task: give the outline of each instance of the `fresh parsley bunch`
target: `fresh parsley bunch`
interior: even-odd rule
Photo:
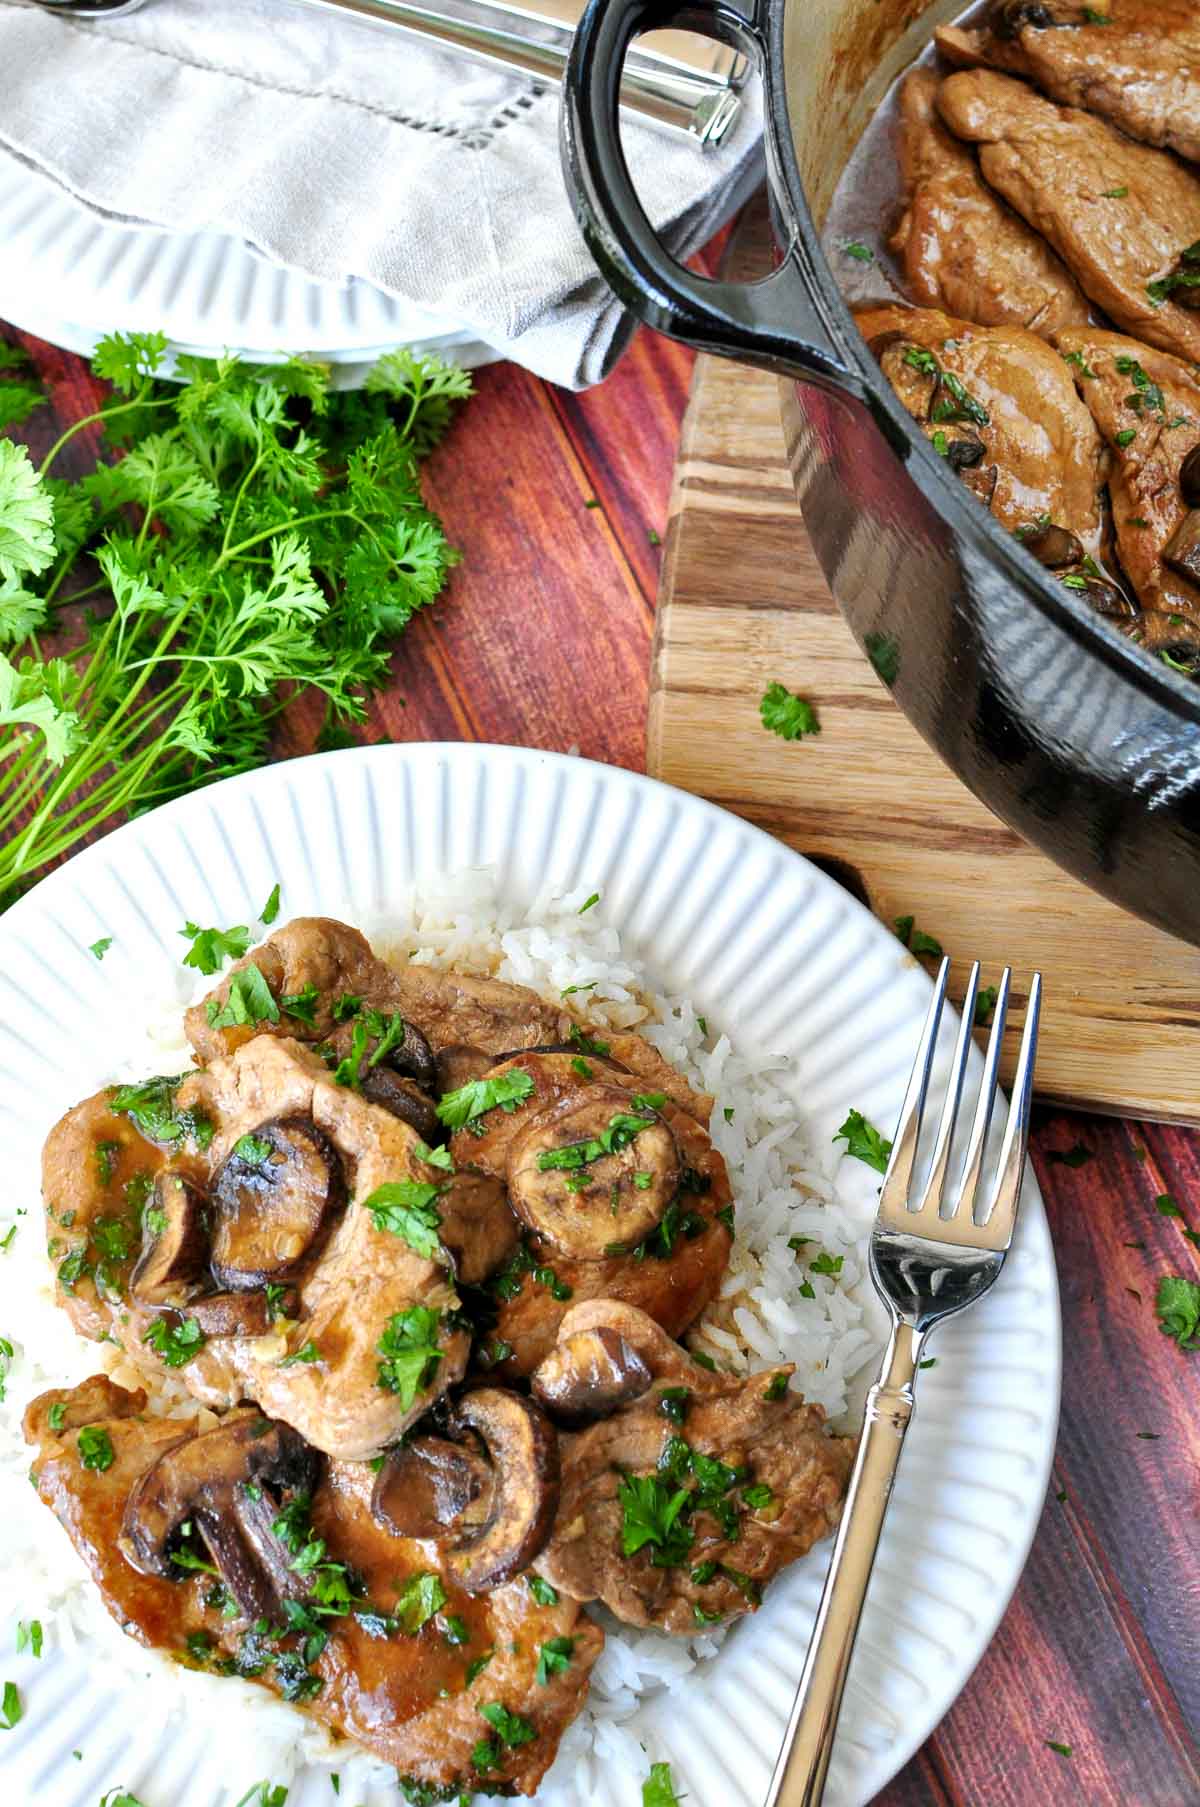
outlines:
[[[251,768],[267,759],[271,722],[299,686],[324,693],[328,737],[365,718],[366,701],[386,676],[389,643],[441,590],[454,555],[419,490],[419,460],[437,441],[471,382],[465,371],[400,350],[380,359],[361,393],[333,394],[325,367],[299,360],[253,368],[232,357],[179,359],[182,386],[157,380],[166,344],[162,335],[113,334],[98,346],[93,367],[116,391],[103,409],[65,431],[36,469],[23,446],[0,437],[0,908],[45,867],[122,813],[137,813],[206,782]],[[96,422],[125,455],[72,483],[49,475],[66,442]],[[39,399],[28,383],[0,383],[0,424],[18,424]],[[18,362],[0,346],[0,369]]]

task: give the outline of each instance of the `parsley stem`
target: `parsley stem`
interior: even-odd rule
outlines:
[[[40,475],[45,476],[60,452],[70,440],[88,428],[139,408],[156,409],[172,406],[176,398],[172,395],[156,402],[148,399],[153,384],[148,380],[133,398],[123,404],[94,412],[75,423],[64,431],[47,452],[39,468]]]

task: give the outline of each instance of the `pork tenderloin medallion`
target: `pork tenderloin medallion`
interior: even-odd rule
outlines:
[[[1129,136],[1152,146],[1170,149],[1191,160],[1200,160],[1200,17],[1192,0],[1107,0],[1090,10],[1067,0],[995,0],[980,27],[938,27],[934,40],[945,59],[958,67],[988,67],[1025,77],[1054,100],[1104,116]]]
[[[902,264],[910,295],[920,305],[938,308],[979,325],[1015,325],[1047,336],[1060,326],[1088,321],[1088,305],[1076,282],[1046,242],[986,184],[973,151],[950,133],[938,117],[935,102],[941,79],[934,71],[919,67],[904,80],[899,99],[899,156],[905,196],[904,213],[888,244]]]
[[[938,90],[937,102],[942,119],[956,137],[976,145],[984,179],[1053,247],[1088,298],[1119,328],[1147,343],[1191,361],[1200,360],[1200,313],[1180,302],[1188,293],[1181,264],[1184,252],[1200,240],[1200,174],[1166,152],[1135,143],[1102,118],[1043,98],[1022,81],[984,69],[950,75]]]
[[[532,1795],[554,1758],[562,1733],[581,1708],[604,1635],[574,1601],[522,1575],[479,1595],[468,1592],[434,1543],[396,1535],[371,1512],[374,1475],[368,1464],[320,1459],[291,1432],[253,1412],[237,1412],[203,1433],[196,1422],[147,1415],[145,1397],[100,1377],[34,1399],[25,1415],[25,1439],[36,1447],[32,1474],[39,1496],[57,1517],[98,1584],[106,1609],[130,1636],[192,1668],[250,1680],[395,1768],[410,1798],[491,1792]],[[297,1565],[299,1553],[320,1544],[320,1560]]]
[[[586,1425],[561,1438],[562,1485],[557,1518],[535,1568],[559,1591],[581,1601],[600,1600],[625,1623],[683,1636],[756,1610],[766,1582],[836,1528],[853,1459],[854,1440],[827,1435],[823,1411],[789,1390],[790,1364],[742,1377],[714,1373],[693,1361],[651,1318],[618,1300],[592,1299],[564,1316],[555,1348],[532,1375],[532,1390],[550,1413],[563,1412],[565,1424]]]

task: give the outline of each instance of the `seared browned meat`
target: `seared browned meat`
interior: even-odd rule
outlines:
[[[418,1155],[419,1139],[405,1122],[333,1079],[318,1056],[295,1041],[258,1035],[166,1094],[177,1121],[206,1124],[204,1149],[190,1136],[178,1156],[209,1204],[212,1253],[232,1248],[221,1236],[228,1195],[239,1202],[260,1158],[263,1187],[278,1185],[282,1200],[271,1209],[283,1241],[223,1267],[221,1285],[275,1287],[274,1321],[264,1337],[261,1315],[241,1324],[225,1292],[226,1310],[208,1317],[203,1280],[180,1283],[169,1312],[130,1293],[139,1215],[119,1191],[127,1169],[141,1173],[154,1154],[128,1117],[113,1117],[107,1094],[76,1108],[50,1133],[44,1156],[44,1185],[52,1256],[57,1260],[59,1297],[84,1335],[114,1337],[144,1369],[166,1357],[196,1398],[220,1411],[248,1397],[327,1453],[355,1459],[373,1455],[402,1433],[465,1369],[470,1339],[451,1316],[459,1302],[448,1267],[417,1252],[401,1233],[377,1226],[365,1203],[380,1187],[416,1188],[418,1198],[447,1178]],[[270,1162],[277,1135],[259,1133],[281,1122],[293,1124],[293,1140],[313,1157],[321,1173]],[[321,1237],[296,1253],[286,1203],[293,1184],[299,1187],[303,1235],[313,1222],[312,1187],[318,1187]],[[121,1132],[120,1152],[102,1159],[95,1152]],[[240,1191],[229,1177],[232,1167],[251,1169]],[[322,1191],[337,1174],[337,1202],[330,1206]],[[119,1224],[123,1261],[111,1260],[118,1233]],[[126,1215],[112,1215],[119,1197]]]
[[[39,1446],[32,1470],[41,1499],[54,1511],[98,1583],[107,1609],[130,1636],[191,1666],[251,1678],[423,1784],[533,1793],[555,1754],[561,1733],[580,1708],[604,1636],[569,1599],[539,1605],[523,1577],[480,1597],[465,1593],[429,1543],[393,1536],[371,1516],[372,1471],[367,1464],[328,1464],[311,1500],[274,1498],[269,1476],[261,1487],[265,1538],[275,1538],[274,1558],[294,1585],[293,1604],[313,1611],[311,1592],[322,1581],[356,1590],[347,1611],[324,1611],[297,1632],[278,1619],[252,1622],[237,1612],[225,1585],[208,1573],[175,1565],[177,1580],[133,1568],[118,1545],[131,1497],[161,1459],[187,1448],[194,1424],[145,1416],[145,1398],[98,1377],[69,1392],[44,1393],[26,1411],[26,1439]],[[529,1728],[525,1742],[505,1742],[482,1711],[497,1702]],[[326,1542],[321,1566],[298,1577],[292,1563],[309,1534]],[[201,1561],[211,1554],[192,1528],[178,1551]],[[292,1522],[284,1538],[272,1530],[271,1515],[286,1511]],[[322,1649],[309,1644],[314,1628],[328,1636]],[[62,1407],[62,1426],[50,1428],[53,1408]],[[547,1644],[557,1659],[549,1663],[538,1663]]]
[[[904,405],[930,439],[1007,530],[1028,532],[1038,520],[1051,523],[1076,536],[1085,554],[1098,555],[1101,524],[1102,446],[1088,411],[1076,395],[1069,368],[1043,338],[1016,327],[982,328],[935,310],[917,310],[890,304],[856,311],[856,322]],[[958,466],[958,453],[975,461]]]
[[[732,1247],[731,1193],[724,1162],[697,1120],[658,1091],[646,1093],[642,1080],[595,1056],[529,1052],[491,1069],[491,1079],[513,1073],[529,1080],[529,1092],[510,1110],[495,1107],[453,1134],[451,1156],[504,1179],[529,1232],[516,1258],[490,1282],[497,1309],[495,1336],[507,1349],[499,1373],[525,1376],[549,1351],[569,1300],[615,1297],[642,1308],[674,1334],[683,1333],[716,1294]],[[614,1149],[605,1149],[600,1138],[615,1126]],[[557,1158],[565,1164],[539,1169],[538,1162]]]
[[[604,1419],[562,1440],[562,1491],[555,1531],[535,1566],[558,1590],[582,1601],[600,1599],[624,1622],[684,1635],[757,1609],[764,1584],[836,1527],[852,1461],[853,1441],[825,1434],[823,1411],[787,1391],[790,1365],[739,1378],[711,1372],[692,1361],[649,1317],[615,1301],[596,1299],[569,1312],[560,1327],[560,1350],[576,1339],[585,1371],[591,1365],[584,1334],[602,1328],[615,1333],[650,1371],[651,1384]],[[557,1361],[553,1386],[562,1388],[562,1363]]]
[[[496,1056],[511,1050],[564,1039],[572,1021],[565,1012],[545,1004],[527,989],[490,978],[438,972],[420,965],[395,968],[377,959],[365,937],[347,924],[324,918],[296,918],[226,973],[207,999],[187,1012],[187,1034],[202,1061],[230,1051],[257,1031],[250,1026],[212,1027],[207,1005],[226,1003],[232,974],[257,965],[282,1010],[279,1022],[257,1024],[258,1031],[323,1042],[338,1031],[334,1008],[341,998],[361,999],[364,1008],[401,1015],[415,1026],[434,1051],[460,1046]],[[288,1014],[286,998],[306,996],[315,993],[303,1019]]]
[[[1112,460],[1109,483],[1119,559],[1146,613],[1137,628],[1138,637],[1153,649],[1168,649],[1183,644],[1200,645],[1200,576],[1191,578],[1165,561],[1200,498],[1194,489],[1187,495],[1182,467],[1200,443],[1200,381],[1194,369],[1175,358],[1117,334],[1094,328],[1067,328],[1054,341],[1070,362],[1078,387],[1110,449]]]
[[[978,144],[982,175],[1060,255],[1086,295],[1119,326],[1151,344],[1192,360],[1200,359],[1200,314],[1180,305],[1172,291],[1157,299],[1153,286],[1176,272],[1182,252],[1200,238],[1200,178],[1169,153],[1135,143],[1096,115],[1056,105],[1020,81],[984,70],[952,74],[938,91],[938,107],[945,122],[958,137]]]
[[[986,65],[1029,78],[1057,101],[1105,116],[1130,136],[1153,146],[1169,148],[1192,160],[1200,159],[1200,17],[1192,0],[1103,0],[1089,20],[1083,7],[1060,0],[1025,5],[1019,0],[999,0],[983,29],[944,27],[934,33],[939,50],[955,65]]]
[[[905,211],[889,244],[903,265],[909,292],[917,302],[983,325],[1019,325],[1047,336],[1060,325],[1088,320],[1088,305],[1072,277],[1042,238],[1002,201],[983,180],[974,154],[946,130],[937,116],[934,102],[940,79],[931,69],[917,68],[906,79],[900,93],[900,160],[906,200]]]

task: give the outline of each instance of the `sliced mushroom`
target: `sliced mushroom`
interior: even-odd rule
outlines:
[[[296,1294],[289,1292],[272,1307],[264,1290],[240,1292],[230,1291],[213,1293],[190,1301],[187,1307],[189,1316],[195,1318],[206,1338],[237,1337],[257,1337],[269,1334],[277,1316],[293,1317],[296,1307]]]
[[[520,1241],[521,1225],[510,1206],[503,1183],[493,1176],[461,1166],[438,1196],[438,1209],[441,1217],[440,1240],[454,1257],[456,1278],[462,1285],[478,1285],[510,1258]]]
[[[486,1386],[464,1395],[451,1422],[452,1430],[476,1432],[486,1448],[490,1465],[490,1484],[478,1503],[482,1507],[478,1523],[460,1523],[445,1547],[459,1584],[473,1594],[499,1587],[529,1565],[548,1541],[560,1492],[559,1453],[555,1431],[538,1406],[515,1392]]]
[[[1023,536],[1022,544],[1043,565],[1053,570],[1079,564],[1084,556],[1084,547],[1076,534],[1054,523],[1046,523],[1033,532]]]
[[[143,1574],[179,1580],[184,1572],[171,1561],[186,1526],[192,1527],[202,1538],[222,1578],[246,1618],[277,1617],[284,1597],[305,1592],[303,1580],[288,1567],[283,1550],[268,1550],[263,1529],[263,1501],[274,1520],[282,1505],[313,1488],[317,1466],[316,1453],[289,1427],[250,1411],[233,1415],[215,1428],[170,1447],[148,1470],[129,1495],[118,1540],[123,1556]]]
[[[1137,605],[1117,584],[1106,578],[1096,576],[1090,573],[1080,573],[1086,578],[1082,591],[1078,591],[1096,612],[1107,618],[1133,620],[1139,613]]]
[[[182,1174],[167,1168],[156,1175],[153,1193],[143,1216],[143,1245],[130,1279],[130,1294],[140,1303],[155,1305],[186,1302],[190,1288],[205,1274],[208,1258],[208,1223],[205,1202],[199,1190]]]
[[[1016,40],[1024,29],[1045,29],[1055,27],[1061,23],[1041,0],[997,0],[988,13],[988,23],[997,37],[1003,40]]]
[[[442,1140],[445,1133],[437,1116],[433,1099],[414,1081],[382,1065],[369,1071],[362,1081],[360,1090],[363,1096],[408,1124],[425,1143],[431,1146]]]
[[[946,455],[947,463],[952,470],[960,473],[976,466],[982,461],[986,450],[984,443],[976,434],[965,432],[949,440]]]
[[[1191,508],[1164,548],[1162,554],[1163,561],[1175,571],[1195,583],[1200,583],[1200,508]]]
[[[557,1422],[571,1429],[607,1416],[645,1393],[652,1384],[652,1372],[636,1349],[613,1328],[599,1327],[577,1332],[555,1346],[531,1376],[532,1393]]]
[[[674,1136],[668,1124],[650,1107],[636,1108],[629,1092],[614,1085],[598,1084],[566,1097],[551,1109],[538,1113],[511,1141],[507,1163],[509,1195],[515,1212],[559,1250],[585,1260],[601,1260],[616,1242],[630,1247],[651,1233],[663,1217],[680,1183],[680,1160]]]
[[[390,1450],[376,1479],[372,1497],[372,1511],[375,1518],[398,1537],[438,1538],[493,1486],[488,1463],[470,1445],[433,1436],[420,1437]]]
[[[221,1286],[233,1290],[248,1290],[293,1277],[346,1197],[340,1158],[328,1139],[310,1120],[294,1117],[263,1123],[238,1141],[215,1176],[212,1193],[215,1215],[212,1238],[212,1269]]]
[[[1185,457],[1180,468],[1179,483],[1182,498],[1190,508],[1200,507],[1200,443],[1197,443]]]
[[[456,1090],[476,1079],[483,1077],[495,1063],[495,1056],[483,1050],[467,1044],[451,1044],[439,1050],[436,1058],[437,1068],[436,1091],[441,1094]]]

